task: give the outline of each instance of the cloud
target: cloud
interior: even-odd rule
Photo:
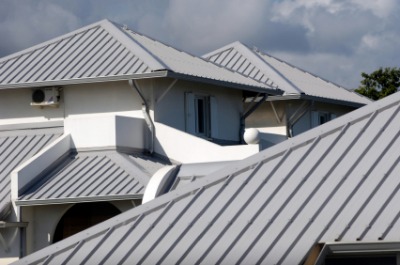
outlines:
[[[0,50],[2,55],[18,50],[26,48],[45,40],[58,36],[62,32],[67,32],[77,28],[79,19],[73,14],[57,5],[50,2],[41,1],[35,2],[31,1],[27,1],[23,3],[16,1],[2,1],[0,29],[0,35],[2,40],[0,43]]]
[[[2,0],[0,12],[0,57],[61,35],[85,25],[107,18],[128,26],[132,29],[190,53],[200,55],[227,44],[238,40],[250,46],[256,46],[266,52],[279,57],[325,78],[351,88],[358,86],[361,71],[370,72],[381,66],[399,66],[400,58],[400,28],[400,3],[396,0],[221,0],[169,0],[165,1],[155,0],[140,1],[136,0],[27,0],[23,2],[12,0]]]

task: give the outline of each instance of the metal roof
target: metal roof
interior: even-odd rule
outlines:
[[[58,164],[55,169],[44,176],[22,194],[16,202],[16,205],[21,206],[62,203],[84,202],[106,200],[138,199],[142,198],[145,188],[151,176],[160,168],[164,166],[166,162],[159,159],[136,154],[126,154],[115,151],[106,151],[89,151],[77,153],[73,150],[70,155]]]
[[[0,131],[0,220],[4,220],[4,219],[8,213],[9,207],[11,203],[11,190],[10,181],[11,183],[10,173],[18,166],[27,160],[32,157],[47,145],[49,144],[57,138],[63,133],[63,128],[36,129],[19,130],[9,131]]]
[[[169,191],[173,190],[178,189],[195,181],[197,181],[216,171],[229,165],[233,165],[236,161],[225,161],[221,162],[212,162],[202,163],[184,164],[180,165],[179,170],[174,179]]]
[[[294,94],[312,96],[317,98],[325,98],[341,102],[357,103],[362,105],[370,103],[370,100],[356,93],[350,91],[331,82],[324,80],[319,77],[298,68],[272,56],[262,52],[256,48],[252,49],[239,42],[235,42],[207,54],[202,57],[227,68],[243,74],[268,85],[282,90],[287,94]]]
[[[263,84],[214,64],[171,47],[108,20],[103,20],[57,38],[12,55],[0,59],[0,89],[39,86],[51,86],[69,84],[123,80],[146,77],[164,77],[168,76],[176,78],[193,80],[246,89],[254,89],[279,95],[283,92]]]
[[[20,260],[16,264],[74,264],[82,263],[95,264],[114,263],[123,264],[234,264],[300,264],[316,243],[323,242],[345,242],[398,241],[400,226],[400,154],[400,92],[384,99],[368,105],[272,147],[209,175],[200,180],[177,189],[51,246],[47,247]]]

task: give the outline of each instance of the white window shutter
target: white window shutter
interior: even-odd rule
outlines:
[[[195,134],[196,127],[195,122],[196,122],[195,113],[194,95],[195,94],[187,92],[189,93],[185,93],[185,128],[186,132],[193,134]]]
[[[212,139],[213,138],[218,138],[219,136],[219,132],[218,113],[218,107],[216,98],[212,96],[210,96],[210,126],[211,131],[210,131]]]
[[[320,126],[319,121],[319,112],[315,111],[311,111],[311,128],[317,127],[319,124]]]

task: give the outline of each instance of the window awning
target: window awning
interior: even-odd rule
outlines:
[[[70,155],[58,164],[48,173],[27,189],[19,198],[16,202],[16,206],[26,206],[69,203],[100,201],[123,200],[141,199],[143,195],[145,187],[154,171],[164,166],[166,162],[159,159],[137,155],[131,155],[119,152],[115,150],[107,151],[102,150],[100,151],[91,151],[81,152],[71,151]]]

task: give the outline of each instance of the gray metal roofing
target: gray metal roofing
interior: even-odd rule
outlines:
[[[115,151],[103,151],[71,152],[70,155],[58,164],[55,169],[44,176],[22,194],[16,202],[17,206],[62,203],[83,202],[105,200],[137,199],[142,198],[145,188],[150,178],[157,170],[166,165],[166,162],[160,159],[134,154],[126,154]]]
[[[399,240],[400,222],[400,152],[400,92],[385,99],[375,102],[298,136],[263,151],[253,156],[214,173],[200,180],[168,193],[105,222],[28,256],[15,264],[79,264],[112,264],[218,264],[297,264],[301,263],[317,242],[367,242],[376,241],[387,242]]]
[[[63,128],[50,128],[48,129],[26,130],[4,131],[0,132],[0,220],[4,220],[7,214],[11,201],[11,192],[10,181],[11,183],[10,173],[18,166],[27,160],[32,157],[47,145],[59,137],[63,132]]]
[[[86,82],[95,82],[115,80],[126,80],[143,76],[152,76],[156,77],[169,76],[210,82],[210,81],[234,87],[265,89],[268,93],[281,94],[281,92],[268,86],[199,58],[178,50],[130,30],[125,27],[106,20],[98,22],[57,38],[12,55],[0,59],[0,88],[10,88],[72,84]]]
[[[251,49],[239,42],[235,42],[202,56],[213,62],[232,70],[236,71],[275,88],[285,91],[285,94],[305,94],[305,95],[331,99],[341,101],[358,103],[363,105],[372,102],[366,98],[339,86],[331,82],[322,79],[316,76],[291,65],[281,60],[271,56],[256,49]]]
[[[227,166],[235,163],[237,161],[225,161],[223,162],[216,162],[202,163],[186,164],[182,164],[179,168],[179,170],[171,186],[170,191],[173,190],[178,189],[195,181],[197,181],[218,170]]]

